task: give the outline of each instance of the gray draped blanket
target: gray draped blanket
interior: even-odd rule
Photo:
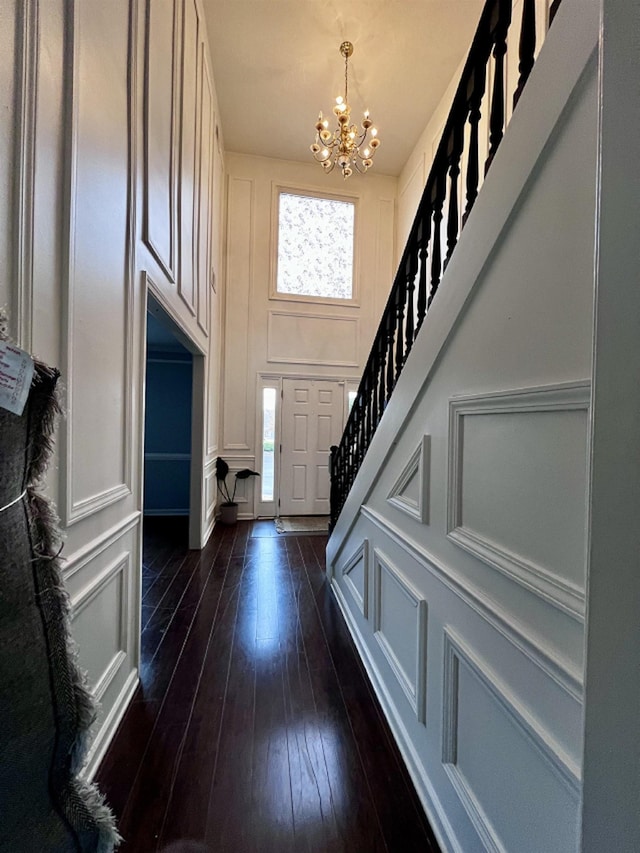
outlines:
[[[0,507],[5,507],[25,492],[20,500],[0,512],[0,853],[110,853],[118,840],[112,816],[96,788],[78,778],[96,708],[76,663],[73,645],[69,637],[68,598],[62,586],[56,520],[46,500],[36,492],[49,458],[57,406],[55,395],[58,372],[37,362],[27,404],[21,417],[0,408]]]

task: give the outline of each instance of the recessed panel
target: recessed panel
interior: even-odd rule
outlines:
[[[374,624],[375,637],[391,668],[417,717],[421,722],[425,722],[426,652],[426,601],[414,588],[398,567],[392,564],[384,553],[375,549]]]
[[[409,597],[398,581],[385,567],[381,567],[379,595],[379,615],[378,630],[382,632],[407,678],[415,688],[416,656],[417,602]]]
[[[128,278],[129,114],[128,97],[129,41],[129,16],[127,3],[80,2],[76,4],[78,49],[75,73],[75,169],[72,175],[73,226],[71,236],[68,304],[67,377],[70,402],[67,426],[68,439],[69,517],[73,520],[100,508],[112,496],[128,492],[125,450],[127,440],[126,401],[130,391],[127,375],[128,330],[133,318],[128,316],[129,282]]]
[[[459,795],[480,832],[495,845],[495,849],[516,850],[520,853],[563,853],[577,848],[578,806],[577,796],[527,735],[517,720],[467,665],[463,660],[458,659],[457,724],[453,739],[456,745],[455,776]]]
[[[318,396],[318,401],[320,404],[331,405],[333,402],[333,392],[330,390],[320,390]]]
[[[292,468],[292,500],[305,500],[306,496],[306,482],[307,468],[303,465],[294,465]]]
[[[90,591],[85,601],[82,597],[74,608],[72,632],[78,647],[79,661],[81,669],[87,672],[91,687],[95,687],[117,653],[122,650],[122,629],[124,616],[122,608],[124,602],[123,589],[124,576],[123,565],[120,565],[108,579],[96,590]],[[96,642],[97,637],[101,638]]]
[[[317,421],[318,436],[317,439],[317,450],[320,452],[324,452],[329,453],[329,449],[331,445],[332,431],[332,415],[319,415]]]
[[[173,104],[174,4],[147,2],[147,9],[149,34],[146,51],[145,141],[147,164],[145,171],[145,241],[173,279],[173,259],[174,195],[172,170],[173,152]]]
[[[367,612],[368,585],[367,580],[367,549],[365,540],[360,552],[354,556],[343,570],[343,576],[347,589],[349,590],[361,612],[366,616]]]
[[[304,389],[294,389],[294,398],[296,403],[308,403],[308,390]]]
[[[582,587],[585,581],[586,514],[585,497],[587,486],[587,413],[583,410],[569,411],[546,411],[469,414],[463,416],[460,453],[461,457],[460,521],[462,527],[538,566]]]
[[[272,362],[285,362],[295,364],[322,364],[338,366],[358,366],[358,320],[354,318],[272,311],[269,315],[268,334],[268,360]]]
[[[293,418],[294,422],[293,437],[293,450],[295,451],[306,452],[308,448],[308,416],[303,414],[295,414]]]
[[[318,500],[329,500],[330,483],[328,470],[328,466],[324,466],[317,466],[316,471],[316,493],[315,498]]]

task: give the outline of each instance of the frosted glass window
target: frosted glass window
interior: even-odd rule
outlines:
[[[263,397],[262,401],[263,413],[262,456],[261,498],[263,502],[274,501],[275,445],[276,388],[263,388]]]
[[[342,299],[353,299],[353,273],[355,205],[351,202],[280,192],[279,197],[277,276],[276,289],[278,293],[302,296]]]

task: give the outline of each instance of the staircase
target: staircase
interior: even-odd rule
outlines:
[[[332,452],[332,530],[327,549],[327,569],[333,589],[443,851],[514,853],[565,853],[579,849],[582,784],[582,734],[591,394],[598,120],[598,3],[563,0],[542,47],[534,41],[538,3],[491,0],[486,3],[341,443]]]
[[[536,49],[536,0],[523,0],[519,7],[520,18],[519,27],[513,22],[513,0],[487,0],[483,10],[426,184],[363,374],[340,445],[331,450],[331,507],[330,528],[334,526],[432,302],[457,243],[459,234],[475,203],[481,181],[488,172],[503,137],[508,118],[519,100],[534,64]],[[518,38],[518,71],[511,99],[511,110],[507,111],[505,69],[509,45],[515,34]],[[483,114],[489,117],[488,138],[480,145],[479,130]],[[548,23],[552,23],[561,0],[554,0],[548,11]]]

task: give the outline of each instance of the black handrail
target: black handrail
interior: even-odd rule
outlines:
[[[331,484],[330,502],[331,506],[330,529],[334,527],[394,388],[440,284],[444,270],[452,257],[459,235],[478,196],[479,160],[478,128],[488,75],[487,70],[493,56],[493,75],[489,119],[489,148],[484,170],[486,174],[505,133],[504,68],[508,33],[512,17],[512,0],[488,0],[485,4],[407,241],[358,389],[340,444],[331,448],[330,468]],[[534,64],[536,37],[535,0],[523,0],[519,45],[519,77],[513,100],[514,109]],[[469,125],[464,199],[462,195],[461,165],[463,157],[467,121]],[[561,0],[554,0],[554,15]]]

